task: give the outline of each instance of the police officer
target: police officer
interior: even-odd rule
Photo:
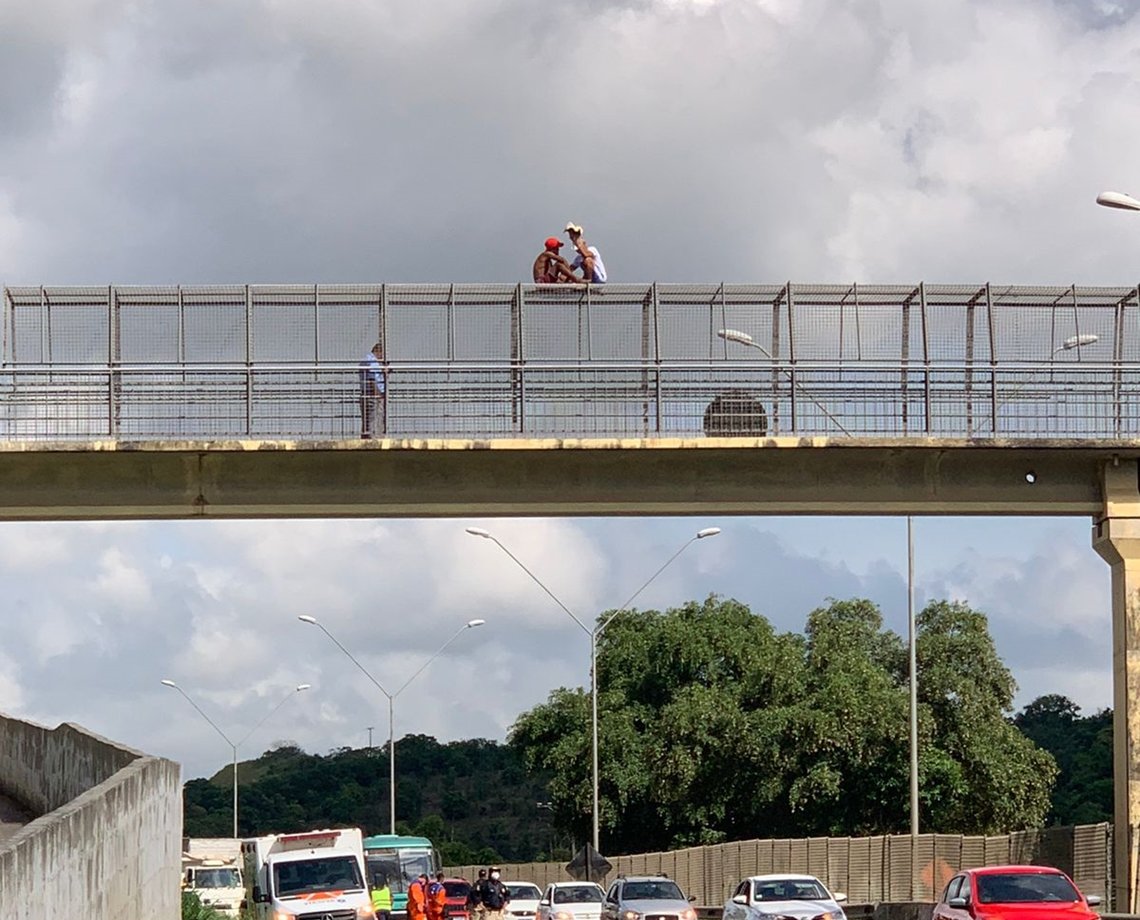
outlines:
[[[483,883],[481,897],[484,910],[484,920],[503,920],[503,911],[509,901],[509,893],[506,887],[502,882],[500,876],[500,869],[497,865],[489,868],[489,878]]]
[[[482,901],[482,891],[487,879],[487,869],[479,869],[477,881],[472,885],[467,898],[466,906],[471,920],[484,920],[484,907]]]

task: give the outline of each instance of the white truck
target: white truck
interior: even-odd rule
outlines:
[[[362,832],[359,828],[318,830],[301,833],[271,835],[244,839],[241,844],[246,888],[247,912],[256,920],[373,920],[374,916],[369,889],[366,880]]]
[[[183,890],[196,892],[202,904],[228,916],[237,918],[246,896],[241,867],[240,840],[233,838],[184,838],[182,850]]]

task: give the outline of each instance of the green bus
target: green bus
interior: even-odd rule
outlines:
[[[385,880],[389,885],[393,900],[392,917],[407,918],[407,890],[412,881],[423,872],[433,879],[440,868],[439,857],[430,840],[423,837],[392,835],[377,835],[364,838],[364,848],[370,884],[375,888]]]

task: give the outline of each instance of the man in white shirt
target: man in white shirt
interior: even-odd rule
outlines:
[[[379,428],[380,433],[386,432],[386,381],[387,369],[384,364],[383,344],[377,342],[360,363],[360,376],[361,439],[371,439]]]
[[[606,283],[607,279],[606,270],[598,249],[593,246],[588,246],[584,238],[582,227],[572,222],[568,222],[564,230],[569,236],[577,254],[570,266],[575,269],[581,269],[583,276],[582,280],[589,283]]]

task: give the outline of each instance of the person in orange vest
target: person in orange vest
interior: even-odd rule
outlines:
[[[427,886],[428,878],[427,874],[422,874],[408,887],[407,900],[407,911],[409,920],[427,920]]]
[[[427,910],[428,920],[444,920],[447,894],[444,882],[444,872],[438,872],[435,880],[429,883],[427,887]]]

